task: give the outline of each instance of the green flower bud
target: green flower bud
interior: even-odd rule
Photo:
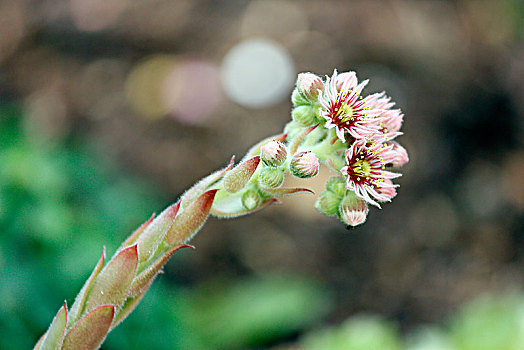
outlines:
[[[294,106],[307,105],[311,104],[311,101],[306,97],[297,90],[299,89],[294,89],[293,93],[292,94],[291,100]]]
[[[314,105],[302,105],[294,108],[291,113],[293,120],[300,124],[304,126],[312,126],[318,123],[316,115],[318,110]]]
[[[316,209],[328,216],[331,216],[337,214],[342,197],[341,197],[334,193],[329,191],[324,191],[326,192],[321,193],[318,198],[315,204]]]
[[[290,172],[295,176],[301,178],[307,178],[312,177],[318,174],[319,168],[319,163],[318,159],[314,153],[310,151],[305,152],[301,152],[294,155],[290,163]]]
[[[286,160],[287,156],[287,152],[286,148],[284,144],[278,141],[271,141],[261,147],[260,154],[261,159],[264,164],[268,166],[275,167],[279,166]]]
[[[327,190],[332,192],[336,194],[341,197],[345,195],[347,186],[345,179],[341,177],[333,177],[328,180],[328,181],[326,185]]]
[[[276,168],[266,167],[261,170],[259,174],[259,182],[262,187],[271,188],[277,188],[281,186],[284,180],[284,172],[281,168]]]
[[[249,210],[253,210],[259,207],[262,202],[262,199],[260,195],[257,191],[251,190],[247,190],[242,196],[242,203],[245,209]]]

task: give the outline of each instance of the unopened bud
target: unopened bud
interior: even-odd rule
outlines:
[[[296,84],[298,91],[303,95],[312,101],[313,101],[317,98],[319,91],[323,91],[324,85],[320,77],[312,73],[299,73]]]
[[[329,191],[324,191],[326,192],[321,193],[318,198],[315,204],[316,209],[328,216],[337,214],[340,203],[342,199],[341,197],[334,193]]]
[[[251,190],[247,190],[242,196],[242,203],[245,209],[249,210],[253,210],[259,207],[262,202],[262,199],[260,195],[257,191]]]
[[[284,144],[278,141],[271,141],[261,147],[260,156],[263,163],[268,166],[276,167],[282,164],[285,160],[287,156],[287,152],[286,148]]]
[[[347,185],[345,179],[341,177],[333,177],[328,180],[328,181],[326,185],[326,189],[336,194],[341,197],[346,193],[346,189]]]
[[[277,168],[266,167],[261,170],[259,174],[259,182],[262,187],[271,188],[276,188],[281,186],[284,180],[284,170]]]
[[[350,90],[357,86],[358,82],[356,75],[356,73],[351,71],[352,72],[345,72],[338,74],[336,80],[336,84],[337,90],[341,90],[343,86],[346,90]]]
[[[409,161],[409,157],[406,149],[402,146],[396,142],[390,142],[393,146],[392,151],[393,151],[397,154],[396,156],[390,164],[394,167],[400,167],[405,164]]]
[[[290,170],[293,175],[300,178],[307,178],[312,177],[318,174],[319,168],[319,163],[318,159],[314,153],[310,151],[301,152],[294,155],[290,163]]]
[[[365,201],[358,198],[356,196],[353,192],[348,192],[344,197],[341,202],[339,206],[338,215],[341,221],[348,225],[352,226],[356,226],[361,224],[366,221],[367,215],[369,210]]]
[[[300,124],[304,126],[311,126],[319,123],[316,116],[317,112],[317,108],[313,106],[307,105],[302,105],[294,108],[291,114],[293,120]]]
[[[295,88],[292,93],[291,98],[291,100],[293,104],[293,106],[308,105],[312,104],[311,103],[311,101],[309,101],[307,97],[300,93],[298,89]]]

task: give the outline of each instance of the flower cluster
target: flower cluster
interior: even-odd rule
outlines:
[[[393,140],[401,134],[400,130],[403,120],[403,114],[400,109],[394,109],[395,104],[384,92],[367,95],[361,94],[369,80],[359,83],[355,72],[347,72],[339,74],[335,70],[333,75],[324,80],[312,73],[303,73],[298,76],[297,85],[292,97],[294,108],[292,112],[293,122],[285,129],[292,135],[296,133],[295,129],[320,124],[315,136],[317,141],[309,140],[310,148],[321,161],[332,166],[343,178],[346,185],[343,193],[335,193],[329,189],[319,197],[316,208],[328,215],[337,215],[345,223],[352,226],[361,224],[366,220],[369,204],[380,208],[380,203],[389,202],[395,196],[398,185],[391,180],[402,175],[390,169],[397,168],[409,161],[406,149]]]
[[[292,95],[293,109],[291,113],[293,120],[287,124],[283,134],[268,138],[254,145],[241,162],[235,166],[233,157],[228,166],[205,177],[184,193],[179,200],[156,217],[154,216],[129,236],[105,267],[104,253],[69,310],[64,302],[47,331],[36,344],[35,349],[97,349],[109,331],[122,321],[135,308],[172,255],[196,234],[210,215],[227,218],[250,214],[278,201],[279,197],[312,191],[306,188],[290,188],[284,186],[286,173],[301,179],[317,176],[321,162],[331,167],[339,174],[327,182],[326,191],[320,194],[315,207],[328,216],[336,215],[345,224],[355,226],[364,223],[369,211],[368,204],[380,207],[380,203],[391,201],[396,195],[397,185],[391,180],[401,175],[389,169],[399,167],[408,162],[407,151],[394,140],[399,135],[403,117],[401,109],[393,109],[395,104],[384,92],[363,96],[362,92],[369,81],[359,83],[354,72],[339,73],[323,80],[312,72],[299,74],[296,87]]]

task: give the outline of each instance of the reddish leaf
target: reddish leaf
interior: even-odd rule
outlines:
[[[271,195],[280,196],[284,196],[294,194],[300,192],[306,192],[314,194],[315,193],[311,190],[306,188],[275,188],[273,189],[269,188],[265,188],[262,190],[271,194]]]
[[[110,330],[113,329],[127,317],[134,309],[139,303],[143,297],[146,293],[153,281],[152,279],[145,287],[144,285],[143,291],[139,294],[133,297],[129,297],[119,309],[116,315],[113,320]]]
[[[122,304],[125,300],[131,283],[135,276],[138,261],[137,244],[123,250],[114,257],[100,273],[95,280],[92,287],[86,303],[86,310],[91,310],[101,305],[111,304],[118,306]]]
[[[184,209],[206,190],[212,185],[226,174],[233,167],[234,163],[235,156],[233,156],[228,166],[227,167],[212,174],[199,181],[198,183],[191,188],[185,192],[181,198],[181,207]]]
[[[133,232],[121,245],[117,252],[133,244],[138,238],[148,225],[152,222],[155,217],[155,213],[153,213],[151,217]]]
[[[242,162],[226,174],[223,180],[224,189],[229,192],[232,193],[238,192],[240,190],[248,183],[258,166],[260,162],[260,156],[256,156],[254,157]]]
[[[181,245],[175,248],[174,248],[165,254],[142,272],[134,279],[129,289],[128,296],[133,297],[145,291],[146,286],[151,283],[162,268],[167,262],[174,253],[178,250],[185,247],[195,248],[190,245]]]
[[[60,349],[63,342],[66,329],[67,319],[67,305],[64,300],[64,305],[60,308],[58,312],[54,318],[49,328],[42,339],[37,343],[38,349],[45,350],[51,350]]]
[[[66,335],[64,340],[62,350],[85,350],[98,349],[107,335],[114,317],[116,306],[114,305],[106,305],[95,308],[77,322],[69,331]]]
[[[298,135],[293,140],[289,146],[289,154],[293,155],[294,154],[295,154],[300,144],[308,134],[312,132],[319,124],[318,124],[304,130]]]
[[[138,258],[139,262],[147,261],[155,252],[172,225],[180,207],[180,202],[177,202],[164,210],[144,231],[140,236],[136,242],[138,246]]]
[[[180,213],[175,219],[173,224],[165,238],[165,242],[171,247],[182,243],[192,238],[192,237],[204,224],[209,214],[217,189],[213,189],[206,192],[199,197]]]

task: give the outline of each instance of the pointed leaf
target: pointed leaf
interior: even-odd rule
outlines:
[[[40,338],[36,344],[35,345],[33,349],[34,350],[39,350],[41,349],[41,345],[47,334],[48,333],[44,333]]]
[[[133,297],[143,292],[146,285],[149,285],[155,278],[162,268],[176,251],[184,247],[188,247],[195,248],[190,245],[181,245],[175,248],[174,248],[165,254],[137,276],[135,278],[132,283],[128,293],[129,297]]]
[[[48,330],[45,335],[45,337],[41,343],[39,349],[44,350],[53,350],[61,348],[65,333],[66,329],[67,319],[67,305],[64,300],[64,305],[60,308],[58,312],[54,318]]]
[[[295,154],[300,144],[308,134],[312,132],[319,124],[307,128],[298,135],[293,140],[289,146],[289,154],[293,155],[294,154]]]
[[[191,188],[185,192],[181,198],[181,208],[185,208],[191,203],[199,196],[204,193],[207,189],[226,174],[233,167],[234,163],[235,156],[233,156],[228,166],[227,167],[212,174],[199,181],[198,183]]]
[[[280,201],[276,198],[271,198],[261,203],[258,207],[251,210],[247,210],[243,205],[240,198],[235,198],[235,200],[227,203],[220,203],[223,204],[212,208],[211,213],[213,215],[220,218],[231,218],[250,214],[262,209],[274,203],[279,203]]]
[[[136,242],[138,246],[138,256],[139,262],[147,261],[155,252],[172,225],[180,207],[180,202],[177,202],[164,210],[144,231],[140,236]]]
[[[217,188],[206,192],[199,197],[180,213],[176,217],[173,224],[165,238],[165,242],[170,246],[174,246],[190,240],[194,235],[203,225],[207,219],[217,191]]]
[[[145,228],[148,227],[155,217],[155,213],[153,213],[151,217],[133,232],[121,245],[117,251],[118,252],[127,247],[133,244],[138,239],[142,232],[144,232]]]
[[[103,251],[99,260],[97,264],[91,274],[89,278],[87,279],[78,295],[77,295],[69,313],[67,326],[69,327],[80,318],[84,311],[86,301],[91,290],[92,285],[96,277],[97,277],[105,263],[105,245]]]
[[[144,286],[143,291],[139,294],[133,297],[129,297],[119,309],[116,315],[113,320],[110,330],[113,329],[127,317],[135,308],[139,303],[148,290],[152,283],[153,279],[148,282],[148,284]]]
[[[101,305],[111,304],[119,306],[125,301],[129,287],[135,275],[138,262],[137,244],[126,248],[116,255],[100,273],[97,277],[94,282],[86,304],[86,310],[91,310]]]
[[[263,191],[264,191],[271,194],[271,195],[280,196],[284,196],[293,194],[301,192],[306,192],[314,194],[315,193],[311,190],[306,188],[264,188]]]
[[[95,308],[77,322],[69,331],[66,335],[64,340],[62,350],[83,350],[98,349],[107,335],[114,317],[116,305],[106,305]]]
[[[244,188],[251,178],[253,174],[257,168],[260,162],[260,156],[256,156],[254,157],[242,162],[226,174],[223,180],[223,185],[225,190],[231,193],[235,193]]]

